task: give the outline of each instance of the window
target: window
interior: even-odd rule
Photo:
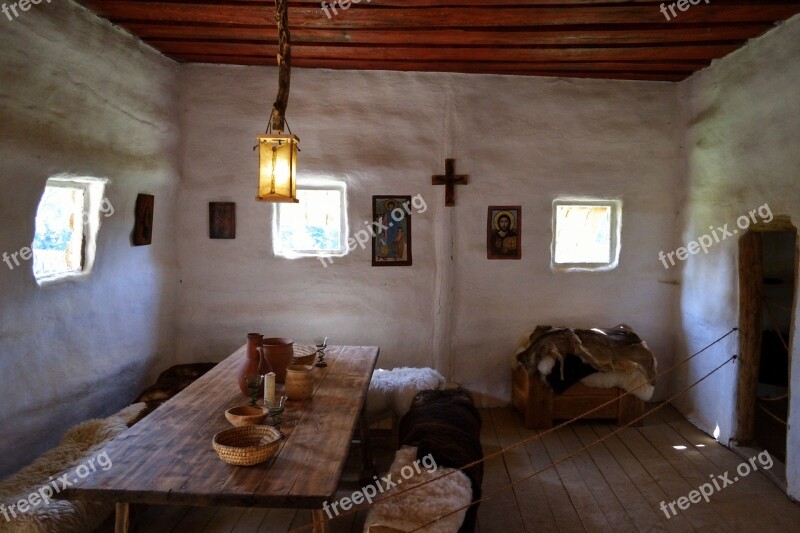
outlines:
[[[276,204],[277,215],[273,233],[274,250],[277,255],[289,258],[315,256],[341,256],[347,253],[346,240],[347,230],[345,185],[337,182],[310,186],[298,185],[297,192],[298,203],[294,204],[286,203]]]
[[[553,224],[552,269],[558,271],[600,271],[614,269],[618,263],[620,247],[621,200],[581,200],[559,199],[553,202]]]
[[[37,209],[34,238],[32,246],[34,277],[40,285],[71,277],[86,275],[90,272],[94,258],[96,233],[99,226],[99,211],[105,180],[97,180],[89,178],[49,178]]]

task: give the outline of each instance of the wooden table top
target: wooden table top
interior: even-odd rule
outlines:
[[[236,467],[223,462],[212,448],[212,438],[218,432],[231,427],[223,414],[227,408],[250,403],[238,388],[236,377],[246,352],[245,345],[176,396],[102,448],[114,464],[106,471],[99,470],[61,493],[59,497],[133,503],[310,508],[319,509],[325,501],[333,500],[348,454],[353,432],[356,427],[379,351],[379,347],[329,346],[326,351],[327,368],[313,368],[314,395],[310,401],[287,401],[281,429],[286,435],[278,455],[267,462],[249,467]],[[283,385],[279,384],[276,391],[278,398],[283,392]]]

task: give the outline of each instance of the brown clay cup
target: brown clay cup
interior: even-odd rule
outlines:
[[[276,383],[284,383],[286,378],[286,369],[292,363],[293,355],[293,340],[286,338],[263,338],[263,352],[266,356],[274,373],[276,374]]]

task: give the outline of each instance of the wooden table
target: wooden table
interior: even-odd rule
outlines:
[[[130,504],[174,504],[179,505],[311,508],[315,531],[328,531],[322,504],[333,501],[347,459],[353,433],[363,413],[366,394],[379,351],[379,347],[331,346],[326,350],[327,368],[314,368],[314,394],[311,400],[287,401],[281,429],[286,435],[278,455],[266,463],[248,467],[231,466],[219,459],[211,444],[215,433],[231,427],[223,415],[226,408],[249,403],[237,386],[236,376],[247,350],[245,345],[186,389],[104,447],[113,465],[106,471],[99,470],[60,494],[61,498],[116,502],[116,531],[127,531],[130,526]],[[278,385],[277,396],[282,394],[284,386]],[[368,442],[362,442],[362,448],[368,448]]]

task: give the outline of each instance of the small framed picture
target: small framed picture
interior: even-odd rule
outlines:
[[[372,196],[373,209],[374,235],[372,241],[372,266],[412,266],[411,203],[411,196]]]
[[[521,259],[521,206],[488,206],[487,235],[487,259]]]
[[[209,202],[209,237],[212,239],[235,239],[236,231],[236,213],[235,208],[236,206],[234,202]]]
[[[154,202],[154,196],[147,194],[138,194],[135,205],[135,218],[134,227],[132,235],[132,242],[134,246],[150,245],[152,241]]]

